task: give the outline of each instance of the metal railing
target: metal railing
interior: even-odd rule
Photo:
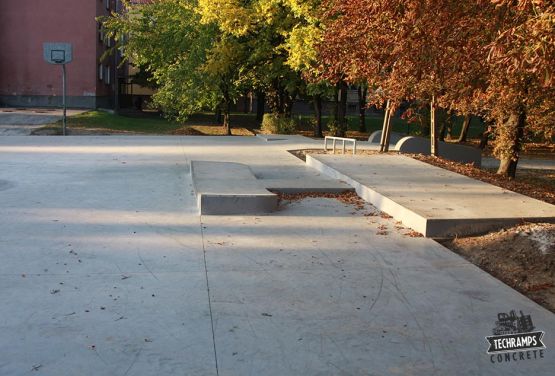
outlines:
[[[352,151],[354,156],[356,153],[357,144],[357,140],[352,138],[334,137],[330,136],[326,136],[325,139],[324,146],[326,153],[328,150],[328,140],[332,140],[332,147],[333,153],[335,153],[337,140],[338,141],[342,142],[342,149],[344,155],[346,152],[346,142],[353,142],[353,146]]]

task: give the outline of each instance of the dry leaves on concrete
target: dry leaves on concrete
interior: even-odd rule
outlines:
[[[359,197],[355,192],[351,191],[346,191],[348,192],[338,193],[310,192],[306,192],[293,194],[276,193],[278,196],[279,203],[286,202],[294,202],[303,200],[309,198],[323,198],[334,199],[339,201],[345,204],[353,206],[357,211],[364,210],[366,207],[366,202]]]

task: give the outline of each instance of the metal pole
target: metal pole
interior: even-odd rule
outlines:
[[[66,102],[66,65],[62,63],[62,72],[63,96],[63,136],[66,136],[66,127],[67,123],[66,110],[67,109]]]
[[[434,156],[438,156],[437,132],[436,126],[435,115],[436,105],[435,100],[435,96],[432,96],[432,98],[430,106],[430,114],[431,122],[430,126],[431,146],[431,155]]]
[[[115,88],[114,99],[114,110],[115,114],[118,114],[119,112],[120,107],[119,102],[119,87],[118,66],[118,49],[114,47],[114,84]]]

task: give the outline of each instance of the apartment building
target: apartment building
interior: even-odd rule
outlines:
[[[102,61],[100,58],[113,42],[105,37],[96,18],[119,10],[121,5],[119,0],[50,0],[46,1],[32,0],[2,0],[0,4],[0,106],[42,107],[59,106],[62,100],[62,71],[60,66],[51,65],[43,60],[43,42],[67,42],[73,44],[73,61],[67,65],[67,82],[68,106],[76,108],[111,108],[117,103],[115,96],[120,80],[125,77],[125,68],[116,70],[118,56],[113,55]]]

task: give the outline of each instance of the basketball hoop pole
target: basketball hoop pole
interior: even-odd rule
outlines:
[[[66,107],[67,109],[66,100],[66,64],[62,64],[62,76],[63,96],[63,136],[66,136]]]
[[[63,108],[62,131],[63,136],[66,136],[67,130],[67,107],[66,72],[66,64],[72,62],[73,58],[73,48],[71,43],[49,42],[45,42],[43,45],[43,58],[47,63],[57,65],[62,65],[62,102]]]

